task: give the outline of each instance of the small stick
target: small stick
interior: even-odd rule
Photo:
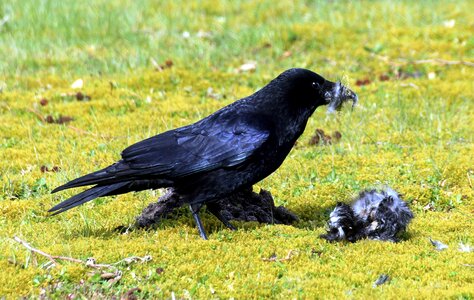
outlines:
[[[13,239],[17,242],[21,244],[25,247],[32,252],[39,254],[45,257],[51,261],[51,263],[56,264],[58,264],[57,263],[54,258],[50,255],[42,251],[35,248],[34,248],[25,241],[22,240],[16,236],[14,236]]]
[[[474,67],[474,62],[464,61],[463,60],[457,61],[453,61],[441,59],[426,59],[422,60],[416,60],[412,61],[412,63],[417,64],[431,64],[450,65],[464,65],[472,67]],[[411,61],[407,60],[405,61],[409,62]]]
[[[397,58],[397,60],[394,60],[387,56],[378,55],[374,53],[370,54],[380,60],[385,61],[392,65],[403,64],[413,63],[414,64],[428,64],[449,65],[464,65],[472,67],[474,67],[474,62],[466,61],[462,60],[458,61],[453,61],[442,59],[427,59],[415,60],[411,60],[404,58]]]
[[[85,261],[76,258],[61,256],[57,256],[51,255],[33,247],[30,244],[16,236],[12,238],[32,252],[39,254],[45,257],[54,265],[58,264],[57,260],[61,260],[68,261],[85,265],[85,266],[97,269],[106,268],[118,270],[115,265],[125,262],[129,263],[139,261],[143,263],[151,260],[152,259],[149,255],[142,257],[134,256],[126,258],[112,264],[100,264],[96,263],[94,258],[89,258]]]
[[[35,110],[30,108],[26,108],[28,111],[36,115],[41,122],[45,123],[46,121],[44,117],[37,111]]]

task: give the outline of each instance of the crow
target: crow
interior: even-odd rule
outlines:
[[[136,143],[123,150],[119,161],[105,168],[73,180],[53,190],[52,193],[71,188],[94,185],[90,188],[60,203],[48,210],[54,214],[61,213],[98,197],[114,195],[150,189],[171,188],[182,197],[182,202],[188,204],[197,225],[201,238],[208,239],[199,216],[199,211],[203,205],[230,195],[237,191],[249,188],[275,171],[283,162],[298,138],[303,132],[309,118],[317,107],[329,104],[331,110],[339,108],[344,101],[352,100],[354,105],[357,101],[357,95],[339,82],[332,82],[309,70],[298,68],[294,68],[285,71],[265,86],[250,96],[236,101],[193,124],[165,132]],[[208,205],[208,210],[230,229],[234,229],[227,219]]]

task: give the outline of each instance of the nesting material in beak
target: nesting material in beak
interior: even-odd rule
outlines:
[[[357,94],[339,82],[336,82],[332,91],[327,93],[326,98],[327,103],[328,101],[328,113],[331,113],[341,108],[343,103],[350,100],[353,102],[352,109],[356,104],[358,102],[358,98]]]

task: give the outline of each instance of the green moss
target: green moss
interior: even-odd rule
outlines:
[[[164,2],[142,1],[119,1],[110,2],[44,1],[37,7],[36,1],[15,1],[0,5],[0,19],[7,14],[12,20],[0,26],[0,56],[10,58],[0,61],[0,297],[38,296],[43,288],[50,297],[62,298],[71,293],[85,298],[119,296],[136,286],[142,290],[138,295],[144,298],[247,298],[448,298],[473,299],[474,284],[473,253],[458,252],[458,242],[474,245],[474,168],[472,163],[474,110],[474,70],[467,65],[410,64],[397,58],[412,60],[438,58],[455,61],[473,59],[472,1],[444,2],[278,2]],[[359,93],[360,105],[352,111],[346,108],[336,116],[328,116],[322,108],[309,121],[307,130],[279,170],[256,186],[272,191],[278,205],[284,205],[302,217],[295,226],[265,225],[237,222],[238,231],[230,232],[209,214],[202,215],[211,240],[202,242],[187,210],[151,231],[136,230],[123,235],[114,228],[130,225],[145,206],[156,199],[161,192],[144,192],[100,199],[59,216],[47,217],[46,210],[78,191],[66,191],[51,196],[50,189],[115,161],[124,147],[154,134],[195,121],[237,99],[250,94],[287,67],[308,67],[331,79],[341,79]],[[339,201],[350,200],[362,189],[388,184],[404,195],[417,216],[400,244],[365,241],[354,244],[329,244],[319,238],[330,210]],[[67,262],[48,271],[40,267],[46,260],[39,256],[36,266],[30,253],[11,239],[15,234],[48,253],[79,258],[95,257],[99,262],[110,263],[132,255],[154,257],[151,262],[123,267],[123,278],[112,287],[88,273],[92,270]],[[334,145],[310,146],[309,141],[316,128],[341,132],[342,140]],[[90,101],[77,101],[71,83],[80,77],[85,81],[81,92],[91,97]],[[46,124],[39,119],[48,115],[74,117],[69,124]],[[236,73],[236,68],[249,59],[258,62],[255,73]],[[173,67],[158,73],[149,62],[152,58],[160,64],[171,58]],[[447,251],[436,252],[427,238],[439,239],[450,246]],[[289,261],[268,262],[261,259],[275,255],[281,259],[292,249],[294,254]],[[392,281],[376,288],[371,287],[380,274],[388,274]],[[395,73],[418,74],[419,78],[396,79]],[[216,99],[206,96],[209,86],[223,97]],[[198,30],[213,32],[210,38],[196,38]],[[41,166],[59,167],[59,172],[41,172]],[[356,87],[356,80],[370,79],[370,84]],[[183,30],[191,32],[191,39],[182,38]],[[381,74],[389,74],[390,81],[379,80]],[[45,107],[38,104],[43,97],[49,101]],[[454,28],[444,24],[455,19]]]

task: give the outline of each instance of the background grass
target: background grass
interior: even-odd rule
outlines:
[[[85,297],[121,296],[134,287],[140,287],[139,297],[234,298],[422,298],[445,297],[472,299],[474,295],[474,254],[458,252],[458,242],[474,244],[473,140],[474,106],[473,67],[462,65],[416,64],[421,59],[474,60],[473,1],[398,2],[282,1],[243,2],[187,1],[36,1],[0,1],[0,269],[0,297],[36,296],[63,297],[69,294]],[[160,192],[144,192],[100,199],[57,217],[47,218],[46,210],[76,191],[50,195],[50,190],[66,181],[114,162],[125,146],[165,130],[190,123],[239,98],[250,94],[288,67],[307,67],[332,80],[342,79],[359,94],[360,104],[353,112],[346,108],[338,116],[327,116],[323,108],[314,114],[303,137],[280,169],[257,186],[271,191],[278,205],[284,205],[302,217],[295,226],[260,225],[255,223],[237,223],[239,230],[233,233],[222,227],[212,216],[204,215],[204,222],[211,240],[202,242],[186,209],[176,219],[163,222],[157,230],[121,234],[113,228],[129,225],[145,206],[156,199]],[[320,239],[329,212],[338,200],[349,201],[359,190],[388,184],[405,196],[416,215],[403,242],[397,244],[368,241],[330,244]],[[48,253],[81,258],[94,257],[100,262],[113,262],[132,255],[152,255],[152,262],[123,268],[124,276],[115,286],[88,275],[87,268],[66,263],[48,271],[33,264],[31,254],[11,240],[15,234]],[[327,146],[311,146],[308,141],[316,128],[343,133],[341,142]],[[90,101],[78,101],[70,84],[80,77],[85,82],[80,92],[91,97]],[[73,116],[73,122],[61,125],[40,121],[47,116]],[[434,250],[427,237],[437,238],[451,247],[442,253]],[[271,256],[284,257],[292,249],[296,255],[286,262],[268,262],[261,260]],[[256,71],[242,74],[235,70],[248,61],[256,62]],[[383,286],[372,288],[372,283],[384,272],[393,279]],[[157,72],[156,64],[163,66],[168,59],[174,66]],[[45,168],[60,167],[59,172],[40,172]]]

